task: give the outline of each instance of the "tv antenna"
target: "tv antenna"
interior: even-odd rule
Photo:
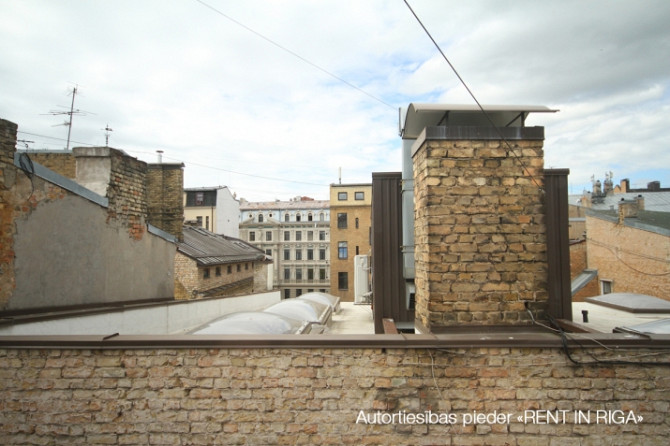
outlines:
[[[75,85],[72,90],[72,98],[70,107],[69,111],[51,110],[48,114],[56,116],[57,115],[66,115],[70,117],[62,124],[56,124],[59,125],[63,125],[68,127],[67,144],[65,149],[69,151],[71,132],[72,128],[73,116],[76,115],[80,115],[85,116],[88,112],[77,109],[74,108],[74,104],[76,95],[78,91],[78,85]]]
[[[114,130],[109,127],[109,125],[108,123],[104,129],[101,129],[105,131],[105,146],[108,147],[109,147],[108,143],[109,139],[110,132],[111,132]]]

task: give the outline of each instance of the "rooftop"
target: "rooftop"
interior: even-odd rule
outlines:
[[[240,203],[240,211],[261,210],[297,210],[320,209],[326,209],[330,207],[330,200],[306,200],[304,201],[281,201],[259,202],[244,202]]]
[[[264,261],[269,259],[265,253],[261,250],[246,242],[239,239],[213,233],[199,227],[185,226],[183,229],[183,242],[178,244],[178,251],[187,256],[196,260],[199,265],[211,265],[251,261]]]

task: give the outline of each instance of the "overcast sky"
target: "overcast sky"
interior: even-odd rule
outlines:
[[[72,130],[70,146],[105,145],[105,126],[112,128],[109,145],[146,161],[156,162],[156,149],[164,150],[164,162],[185,162],[185,187],[228,185],[238,196],[254,201],[289,199],[300,194],[327,200],[329,184],[336,183],[341,166],[343,183],[371,182],[371,172],[401,171],[398,108],[413,102],[474,103],[402,0],[264,1],[183,0],[177,1],[97,0],[0,0],[0,117],[19,124],[19,136],[32,149],[63,150],[67,142],[66,115],[49,115],[51,111],[69,111],[72,88],[78,84]],[[545,125],[545,167],[569,167],[572,194],[590,184],[591,175],[604,180],[605,172],[613,171],[615,183],[627,177],[635,187],[657,179],[670,188],[670,2],[666,0],[587,1],[462,1],[408,0],[481,104],[534,104],[560,109],[560,113],[531,116],[526,125]]]

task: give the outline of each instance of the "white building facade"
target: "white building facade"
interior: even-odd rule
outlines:
[[[330,205],[328,200],[315,200],[304,197],[299,197],[290,201],[258,202],[241,201],[240,208],[239,238],[257,246],[274,259],[275,284],[280,288],[282,298],[297,297],[304,293],[318,291],[330,294]]]

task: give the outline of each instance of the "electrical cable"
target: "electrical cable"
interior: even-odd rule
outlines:
[[[285,52],[295,57],[303,62],[333,78],[382,104],[396,111],[396,107],[373,95],[316,64],[295,52],[267,37],[226,14],[201,0],[194,0],[230,21],[252,33]]]
[[[515,150],[503,135],[498,126],[494,124],[491,118],[477,99],[444,52],[409,4],[407,0],[403,0],[411,12],[432,42],[454,73],[490,124],[495,130],[499,137],[507,147],[517,161],[530,177],[533,182],[541,191],[543,190],[541,186],[517,154]]]

